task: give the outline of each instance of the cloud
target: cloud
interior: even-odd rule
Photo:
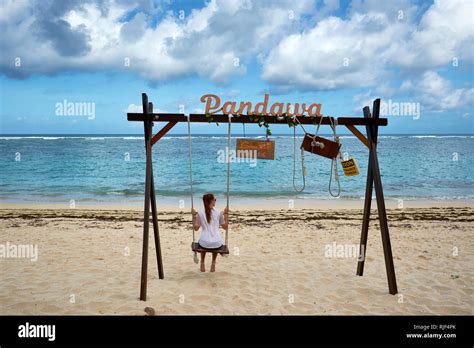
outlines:
[[[382,84],[395,72],[407,74],[422,73],[428,69],[439,68],[451,63],[454,57],[459,57],[464,63],[472,64],[474,52],[474,27],[472,23],[473,3],[465,0],[437,1],[424,12],[419,23],[415,20],[421,9],[407,1],[395,2],[370,1],[354,1],[351,5],[347,18],[329,17],[318,22],[314,27],[302,32],[289,35],[270,51],[263,65],[262,78],[284,90],[289,88],[327,90],[351,87],[368,87]]]
[[[48,74],[72,70],[130,69],[150,80],[166,80],[194,75],[200,76],[215,82],[227,83],[232,76],[246,74],[248,62],[261,53],[267,51],[289,32],[298,30],[298,22],[290,18],[289,11],[297,18],[314,6],[312,1],[300,1],[296,3],[288,0],[268,4],[259,1],[241,0],[228,1],[212,0],[199,9],[194,9],[182,19],[171,12],[145,6],[145,2],[105,1],[65,1],[25,2],[22,7],[13,2],[4,2],[2,11],[9,14],[0,17],[0,27],[4,33],[0,40],[0,47],[5,54],[0,59],[0,68],[7,75],[20,77],[35,73]],[[14,57],[22,58],[22,67],[14,67]],[[161,14],[160,19],[154,24],[157,12]]]
[[[418,27],[408,36],[406,45],[402,45],[398,54],[394,56],[394,62],[405,68],[430,69],[452,64],[453,58],[455,58],[471,65],[474,58],[474,26],[472,22],[474,10],[474,2],[466,0],[454,0],[446,1],[437,0],[424,14]]]
[[[400,34],[407,30],[406,25],[391,22],[384,13],[370,13],[364,14],[355,14],[346,20],[335,17],[330,17],[321,21],[312,29],[306,32],[291,35],[282,40],[269,54],[263,65],[262,78],[271,83],[281,86],[296,86],[302,89],[317,89],[322,90],[346,87],[357,87],[374,85],[383,73],[388,58],[400,42]]]
[[[73,0],[18,1],[6,0],[0,4],[0,52],[0,71],[9,76],[24,78],[34,74],[54,74],[66,71],[96,71],[113,70],[132,71],[154,84],[169,80],[195,76],[221,84],[228,84],[236,76],[247,74],[250,64],[260,64],[262,80],[268,84],[264,89],[277,93],[299,90],[332,90],[348,88],[361,88],[358,102],[374,94],[395,96],[409,93],[434,108],[438,97],[440,110],[451,110],[473,96],[469,87],[458,88],[436,72],[451,65],[453,58],[459,58],[460,68],[454,74],[464,71],[462,67],[471,66],[474,59],[474,27],[472,23],[473,2],[465,0],[436,0],[433,4],[413,3],[408,0],[389,2],[374,0],[354,0],[340,17],[330,15],[342,11],[339,0],[307,1],[277,0],[270,2],[243,0],[211,0],[181,17],[176,9],[162,2],[143,0],[88,0],[80,2]],[[15,66],[15,58],[21,58],[21,66]]]
[[[420,80],[415,82],[409,81],[404,81],[403,84],[406,90],[415,94],[419,99],[423,107],[428,110],[439,112],[467,107],[472,107],[474,104],[474,88],[453,88],[452,84],[450,81],[443,78],[435,71],[426,71]]]
[[[37,23],[40,35],[52,43],[56,51],[62,56],[82,56],[86,54],[90,51],[89,38],[85,25],[80,25],[73,29],[70,24],[63,20],[42,20]]]
[[[131,113],[141,113],[143,112],[143,108],[142,105],[130,104],[129,104],[127,108],[128,109],[123,110],[124,112]]]
[[[420,103],[424,111],[441,112],[456,110],[472,109],[474,105],[474,88],[455,88],[450,80],[445,79],[435,71],[430,70],[421,74],[420,78],[403,80],[398,89],[398,93],[382,93],[378,87],[374,90],[370,89],[363,93],[354,95],[352,99],[355,106],[353,111],[360,111],[363,106],[372,105],[373,100],[383,95],[385,99],[393,96],[395,101],[404,102],[413,102]]]
[[[142,105],[132,104],[134,103],[130,104],[129,104],[127,108],[123,110],[122,111],[126,113],[141,113],[143,112],[143,108]],[[153,113],[162,113],[167,112],[159,108],[154,107]]]

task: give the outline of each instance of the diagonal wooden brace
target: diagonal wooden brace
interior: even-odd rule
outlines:
[[[151,144],[152,146],[159,140],[172,128],[178,123],[174,121],[170,121],[151,139]]]
[[[370,149],[371,147],[369,140],[354,126],[352,125],[346,125],[347,128],[363,143],[366,147]]]

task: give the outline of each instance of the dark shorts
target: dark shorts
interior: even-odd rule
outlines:
[[[222,246],[222,245],[216,248],[207,248],[198,243],[200,248],[208,250],[217,250],[221,248]]]

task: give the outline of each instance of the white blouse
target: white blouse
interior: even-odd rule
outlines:
[[[211,220],[208,224],[205,211],[200,211],[198,214],[199,221],[202,229],[199,241],[198,241],[201,246],[205,248],[217,248],[222,247],[223,243],[219,227],[225,223],[224,216],[223,212],[220,212],[214,208],[211,211]]]

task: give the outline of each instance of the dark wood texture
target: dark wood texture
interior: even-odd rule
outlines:
[[[352,125],[346,125],[346,129],[347,128],[363,143],[366,147],[370,149],[370,143],[368,139],[354,126]]]
[[[153,164],[151,161],[151,180],[150,195],[153,227],[154,233],[155,249],[157,261],[157,266],[159,279],[164,279],[163,262],[162,264],[161,246],[159,233],[159,229],[157,213],[156,200],[154,182],[153,168]],[[149,133],[147,138],[151,138],[152,130],[153,125],[151,121],[147,121]],[[153,113],[153,105],[150,101],[148,109],[148,113]],[[153,145],[153,137],[151,140],[151,145]],[[166,133],[164,131],[163,135]]]
[[[364,204],[363,220],[362,225],[360,244],[360,255],[364,256],[359,260],[357,268],[357,275],[362,276],[363,274],[365,262],[365,257],[367,249],[367,241],[370,218],[373,187],[372,152],[369,152],[368,169],[367,173],[366,186],[366,190]],[[370,110],[367,106],[363,108],[364,118],[371,118]],[[371,133],[370,126],[366,126],[366,130],[369,137],[371,140]]]
[[[198,242],[195,242],[191,243],[191,248],[193,252],[206,252],[224,254],[229,254],[229,251],[226,245],[222,245],[220,248],[216,249],[210,249],[202,248],[199,244]]]
[[[171,121],[170,121],[151,139],[151,145],[153,145],[159,140],[172,128],[177,124],[177,122]]]
[[[149,222],[150,200],[151,177],[152,173],[151,160],[152,149],[150,139],[151,130],[150,129],[150,121],[144,122],[144,127],[146,150],[146,169],[145,186],[144,209],[143,241],[142,256],[141,279],[140,296],[140,300],[146,301],[147,293],[147,276],[148,256],[149,234]],[[143,112],[146,116],[148,112],[148,97],[143,92],[142,97]]]
[[[384,254],[387,277],[390,294],[395,294],[398,292],[397,287],[393,258],[386,211],[385,203],[379,165],[377,153],[377,143],[378,131],[376,126],[371,126],[372,138],[372,147],[370,151],[372,154],[372,166],[378,213]],[[376,119],[379,117],[380,103],[380,99],[376,99],[373,104],[372,117]]]
[[[185,114],[162,113],[156,113],[148,115],[144,115],[143,113],[128,113],[127,116],[128,121],[142,121],[149,120],[157,122],[188,122],[188,118]],[[372,119],[367,119],[359,117],[337,117],[337,125],[357,125],[362,126],[375,124],[381,126],[387,126],[388,122],[386,118]],[[205,114],[190,114],[190,122],[211,122],[228,123],[228,115],[211,115],[212,119],[207,118]],[[252,120],[251,116],[243,115],[241,116],[235,116],[232,118],[232,122],[245,123],[259,123],[259,120]],[[262,115],[263,119],[269,124],[287,124],[287,120],[283,119],[279,120],[277,117],[269,115]],[[301,124],[313,124],[317,125],[320,121],[319,117],[313,117],[303,116],[297,118]],[[326,125],[330,125],[334,123],[334,118],[330,117],[324,116],[321,124]]]
[[[303,141],[301,145],[301,148],[308,152],[322,156],[331,159],[336,158],[339,153],[340,148],[341,144],[324,138],[307,133],[304,137]],[[324,145],[323,149],[318,146],[312,146],[313,141]]]
[[[370,144],[368,170],[366,188],[362,229],[361,232],[360,251],[363,256],[358,262],[357,275],[362,276],[363,273],[367,248],[368,230],[369,226],[372,195],[373,187],[375,187],[378,214],[387,276],[387,280],[390,294],[394,294],[398,293],[389,232],[385,203],[377,153],[378,126],[374,125],[367,125],[367,136]],[[371,118],[376,119],[379,117],[380,103],[380,99],[376,99],[373,104],[371,116],[369,107],[364,107],[363,111],[365,118]]]
[[[241,157],[247,157],[247,155],[253,156],[255,150],[256,152],[256,158],[259,159],[274,160],[275,152],[275,141],[269,139],[265,140],[245,138],[236,138],[236,156]]]

